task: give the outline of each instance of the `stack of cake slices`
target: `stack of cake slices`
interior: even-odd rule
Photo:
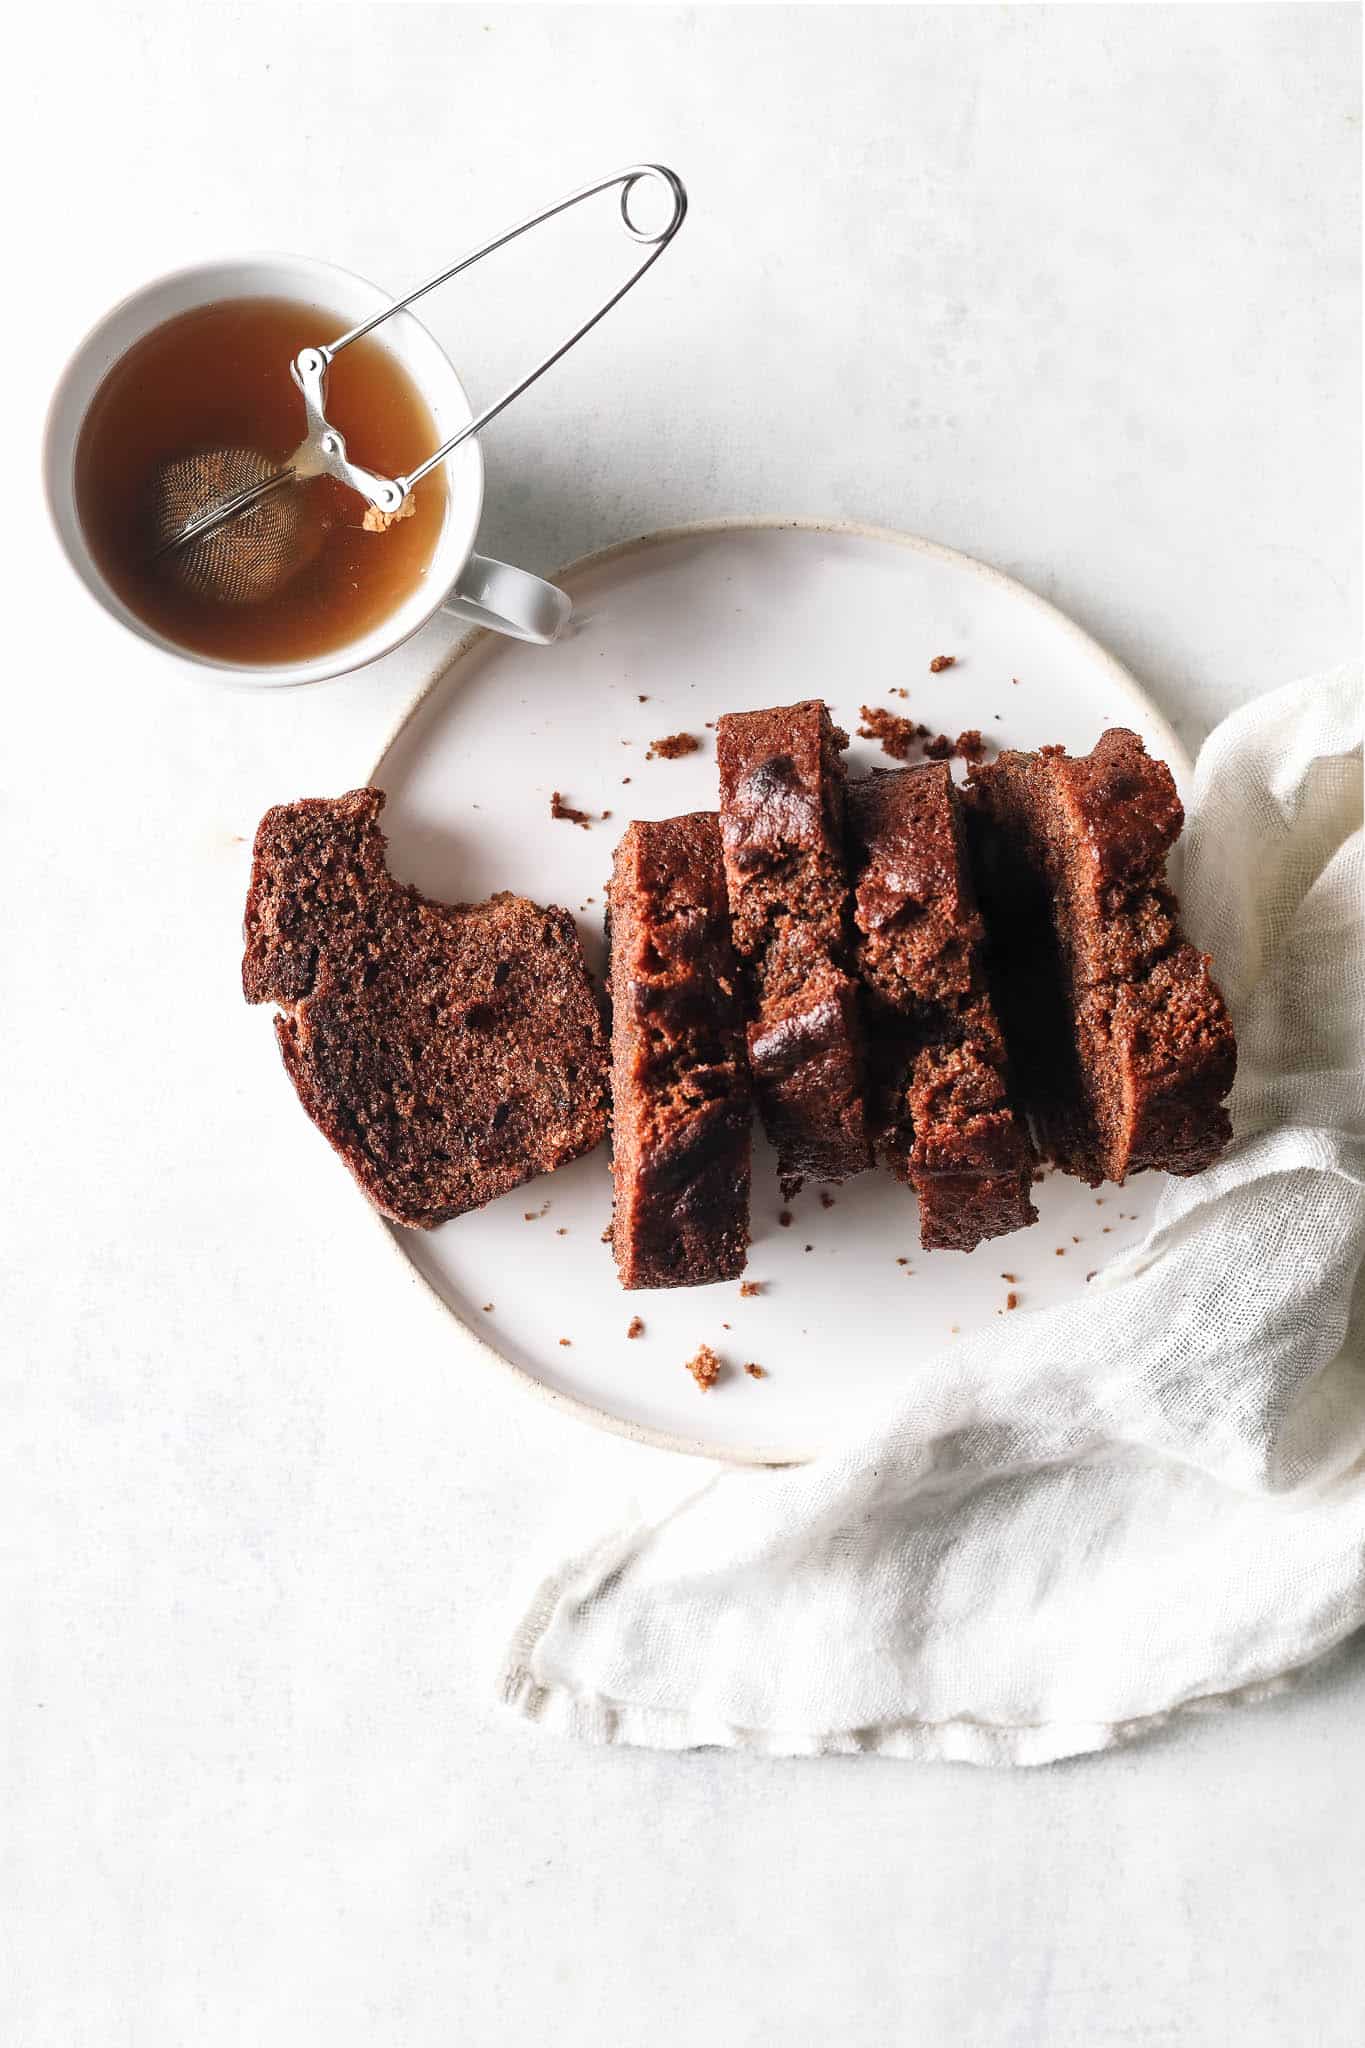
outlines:
[[[718,720],[719,812],[630,828],[618,851],[610,894],[616,1264],[625,1287],[696,1284],[737,1274],[748,1238],[750,1088],[788,1194],[806,1178],[837,1182],[882,1159],[917,1194],[923,1247],[964,1250],[1037,1221],[1030,1191],[1042,1158],[1093,1184],[1151,1167],[1186,1175],[1208,1166],[1227,1143],[1236,1042],[1207,958],[1185,940],[1163,867],[1184,819],[1171,775],[1130,731],[1110,730],[1083,760],[1051,747],[977,766],[961,791],[943,762],[845,780],[846,737],[818,700]]]
[[[608,896],[610,1033],[569,914],[507,893],[478,904],[436,904],[389,875],[375,789],[271,810],[257,833],[246,920],[245,995],[276,1004],[279,1048],[302,1103],[374,1203],[400,1224],[433,1228],[591,1150],[613,1130],[613,1247],[622,1285],[630,1289],[702,1284],[740,1275],[749,1243],[750,1131],[756,1106],[788,1194],[807,1179],[837,1183],[881,1160],[917,1193],[923,1247],[964,1250],[1037,1221],[1030,1194],[1042,1159],[1094,1185],[1152,1168],[1186,1176],[1204,1170],[1227,1144],[1236,1041],[1208,959],[1185,939],[1164,866],[1184,819],[1171,775],[1128,730],[1108,730],[1090,754],[1004,752],[958,787],[942,761],[846,781],[843,733],[816,700],[718,719],[719,810],[630,826],[617,849]]]

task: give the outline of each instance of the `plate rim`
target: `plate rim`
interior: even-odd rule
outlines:
[[[1160,732],[1168,763],[1183,797],[1188,790],[1194,763],[1173,727],[1126,666],[1068,614],[1022,582],[974,556],[904,530],[848,519],[758,514],[714,517],[651,530],[578,555],[548,577],[558,585],[629,557],[689,539],[762,531],[798,531],[869,540],[935,558],[966,570],[1046,616],[1106,667],[1111,682]],[[367,1203],[396,1260],[476,1352],[546,1405],[600,1430],[648,1448],[689,1456],[723,1466],[770,1469],[811,1462],[821,1450],[784,1451],[752,1445],[715,1445],[621,1417],[574,1394],[550,1386],[500,1351],[457,1313],[403,1243],[398,1227]],[[400,709],[372,761],[364,782],[374,785],[394,747],[423,705],[456,667],[484,643],[502,638],[492,628],[473,626],[458,639]]]

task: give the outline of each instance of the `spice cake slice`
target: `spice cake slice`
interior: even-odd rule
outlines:
[[[872,1164],[864,1089],[864,1056],[857,984],[852,977],[847,878],[843,858],[846,735],[834,725],[823,702],[810,700],[795,705],[722,716],[716,723],[721,833],[735,949],[745,966],[754,1016],[748,1027],[748,1048],[758,1105],[786,1184],[808,1176],[836,1182]]]
[[[858,965],[869,998],[879,1137],[888,1165],[918,1193],[922,1246],[964,1250],[1037,1221],[1029,1194],[1036,1155],[1008,1099],[1006,1050],[987,989],[982,955],[984,935],[968,868],[961,806],[947,763],[882,773],[848,785],[849,833]]]
[[[244,992],[248,1001],[280,1004],[275,1026],[284,1062],[304,1107],[379,1210],[401,1224],[432,1228],[594,1148],[606,1134],[606,1031],[573,921],[566,913],[508,893],[471,906],[434,903],[387,872],[379,790],[363,789],[335,799],[309,799],[271,809],[257,831],[245,922]]]
[[[734,1278],[744,1270],[748,1240],[751,1102],[740,993],[731,942],[718,824],[714,813],[701,813],[662,821],[631,823],[617,849],[608,899],[612,1019],[613,1247],[622,1285],[628,1289],[692,1285]]]
[[[1235,1076],[1236,1050],[1232,1024],[1206,957],[1184,938],[1176,897],[1164,880],[1165,860],[1183,825],[1183,812],[1169,768],[1149,756],[1137,734],[1118,727],[1104,733],[1089,756],[1072,758],[1056,745],[1034,753],[1007,752],[972,772],[974,847],[979,848],[979,878],[996,957],[991,977],[1040,1149],[1091,1186],[1150,1168],[1185,1176],[1204,1170],[1223,1152],[1232,1128],[1224,1102]]]

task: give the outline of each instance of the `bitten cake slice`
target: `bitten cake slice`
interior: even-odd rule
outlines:
[[[917,1190],[923,1248],[971,1250],[980,1242],[1037,1221],[1029,1192],[1036,1156],[1007,1098],[1005,1048],[986,986],[982,956],[984,935],[968,869],[960,803],[946,763],[878,774],[849,785],[849,828],[858,964],[869,997],[879,1132],[888,1165]]]
[[[395,881],[386,869],[381,792],[366,788],[332,800],[304,800],[268,811],[257,832],[245,923],[244,993],[249,1002],[278,1002],[276,1029],[284,1061],[304,1107],[378,1209],[401,1224],[432,1228],[594,1148],[606,1133],[605,1028],[574,925],[567,913],[506,893],[476,905],[442,905]]]
[[[748,1026],[748,1048],[759,1107],[784,1180],[839,1180],[872,1164],[864,1094],[863,1049],[857,986],[852,978],[847,883],[843,861],[845,734],[833,725],[824,703],[811,699],[798,705],[722,716],[716,729],[724,860],[735,947],[746,967],[755,1019]]]
[[[613,1247],[623,1287],[633,1289],[700,1284],[739,1276],[746,1260],[750,1171],[750,1090],[737,971],[732,950],[718,827],[714,814],[702,813],[663,821],[631,823],[617,849],[608,900],[612,1017]]]
[[[1184,939],[1176,898],[1164,881],[1164,863],[1183,825],[1183,811],[1168,767],[1149,757],[1137,735],[1120,727],[1104,733],[1090,755],[1072,759],[1058,746],[1031,753],[1009,752],[973,771],[973,839],[995,962],[991,976],[1020,1082],[1042,1151],[1092,1186],[1152,1167],[1183,1176],[1201,1171],[1217,1159],[1231,1133],[1223,1102],[1234,1080],[1236,1053],[1232,1024],[1205,957]]]

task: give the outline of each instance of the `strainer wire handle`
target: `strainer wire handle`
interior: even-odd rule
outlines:
[[[339,353],[414,302],[525,233],[570,208],[611,188],[621,186],[620,209],[626,232],[649,252],[622,285],[558,346],[407,476],[395,479],[403,497],[468,438],[478,433],[574,346],[623,298],[661,255],[682,224],[687,208],[686,190],[677,174],[662,164],[638,164],[587,185],[514,225],[317,352],[328,365]],[[638,227],[630,217],[630,196],[643,181],[662,181],[672,200],[671,216],[661,228],[652,231]]]

